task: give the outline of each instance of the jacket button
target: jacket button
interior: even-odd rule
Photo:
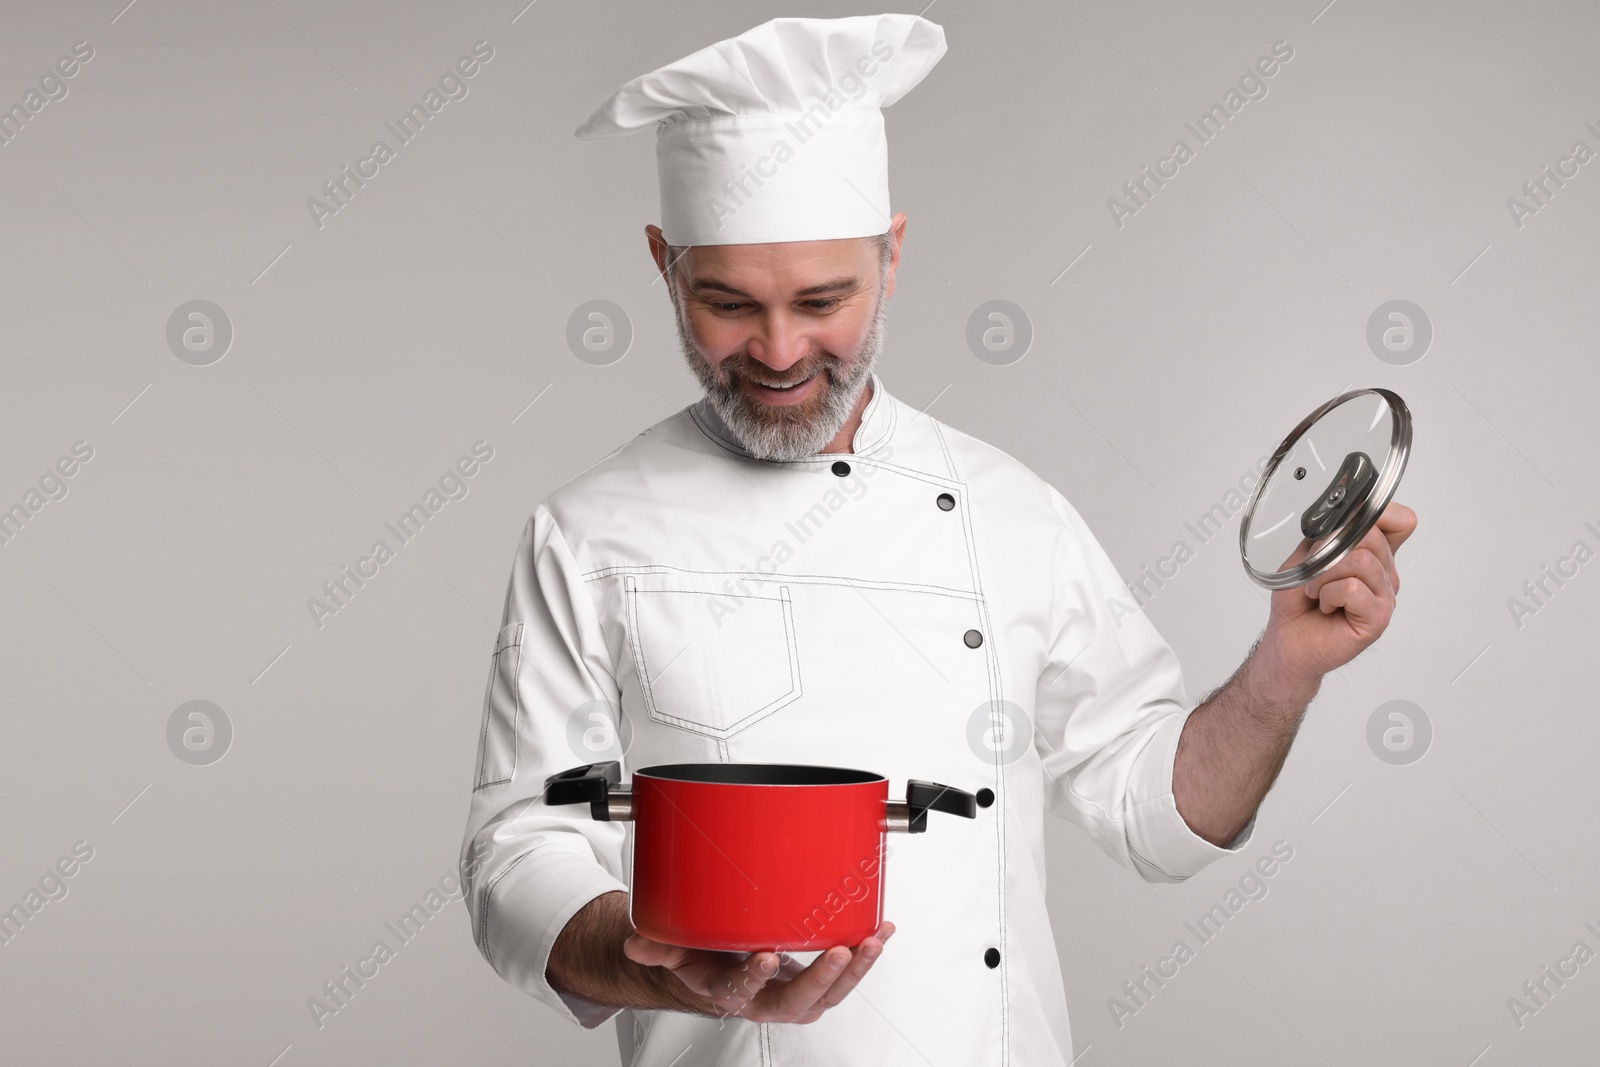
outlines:
[[[841,460],[833,463],[831,469],[836,476],[845,477],[851,473],[851,466],[846,462]]]
[[[975,629],[970,629],[965,632],[963,639],[967,647],[975,649],[981,646],[983,639],[982,633]]]
[[[998,949],[992,947],[987,949],[984,955],[984,962],[991,970],[999,966],[1001,955]]]
[[[979,807],[988,808],[994,803],[995,795],[993,791],[987,788],[979,789],[976,795],[976,802]]]
[[[950,494],[946,493],[942,493],[937,496],[936,501],[937,505],[941,510],[948,511],[952,510],[955,506],[955,498]]]

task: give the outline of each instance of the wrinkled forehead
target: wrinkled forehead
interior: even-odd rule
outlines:
[[[843,279],[854,279],[864,285],[876,281],[877,271],[874,237],[862,237],[831,240],[757,244],[702,245],[687,247],[674,252],[677,277],[688,290],[711,284],[728,287],[753,295],[789,295],[822,286],[833,285]]]

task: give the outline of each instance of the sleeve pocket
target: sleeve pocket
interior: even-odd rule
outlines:
[[[521,713],[521,691],[518,683],[522,654],[523,623],[510,623],[501,630],[494,651],[485,699],[476,779],[474,790],[510,782],[515,774],[517,762],[517,744]]]

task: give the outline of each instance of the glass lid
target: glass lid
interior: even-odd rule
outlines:
[[[1394,495],[1407,460],[1411,439],[1411,417],[1405,402],[1392,391],[1374,388],[1349,391],[1327,402],[1302,421],[1277,448],[1251,498],[1240,527],[1240,548],[1245,568],[1253,580],[1269,589],[1283,589],[1302,585],[1337,564],[1363,538]]]

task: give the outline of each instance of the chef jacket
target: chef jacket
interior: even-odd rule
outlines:
[[[629,888],[631,822],[593,821],[587,805],[545,806],[544,778],[573,766],[617,758],[624,770],[681,762],[774,762],[854,767],[887,776],[893,798],[915,777],[980,794],[976,820],[932,814],[925,834],[889,834],[883,886],[884,915],[898,930],[869,974],[847,998],[811,1024],[774,1024],[665,1011],[621,1011],[616,1029],[624,1065],[1046,1067],[1073,1059],[1064,992],[1046,901],[1042,816],[1047,810],[1079,824],[1103,850],[1150,882],[1177,882],[1249,843],[1255,820],[1225,849],[1196,836],[1176,810],[1172,788],[1175,751],[1189,710],[1176,657],[1143,614],[1114,615],[1108,604],[1126,588],[1083,520],[1063,496],[1011,456],[892,398],[876,375],[850,452],[782,462],[753,459],[703,399],[653,426],[547,497],[532,513],[516,553],[486,696],[461,870],[479,951],[504,979],[587,1029],[619,1013],[553,988],[545,974],[553,943],[568,919],[599,894]]]

